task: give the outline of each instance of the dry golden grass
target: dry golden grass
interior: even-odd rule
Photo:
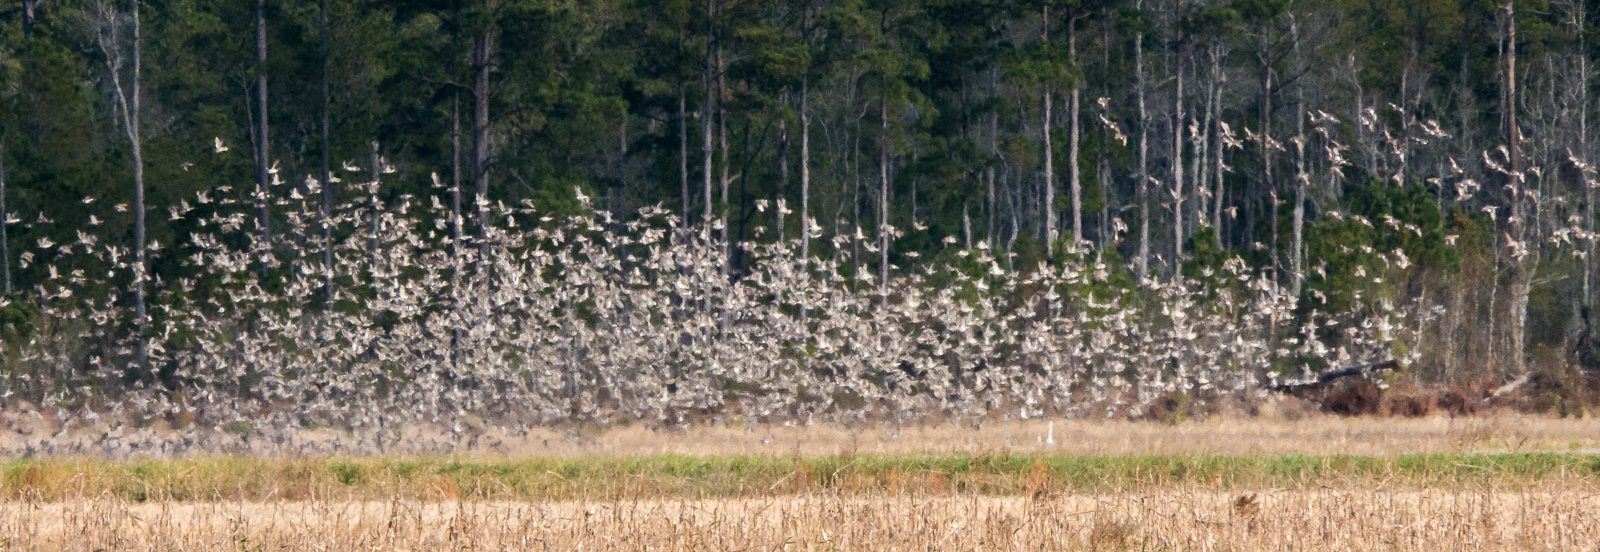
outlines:
[[[849,453],[996,452],[1067,454],[1374,454],[1551,450],[1600,450],[1600,418],[1558,418],[1497,411],[1473,417],[1377,418],[1343,418],[1308,412],[1305,404],[1291,400],[1263,404],[1261,416],[1217,416],[1174,424],[1129,420],[989,421],[978,427],[952,423],[895,427],[885,424],[844,427],[824,425],[800,426],[734,423],[674,430],[639,427],[540,429],[514,434],[482,424],[469,416],[463,424],[475,438],[453,438],[445,428],[410,426],[377,440],[374,435],[353,435],[327,430],[301,430],[284,435],[277,445],[224,432],[203,432],[207,444],[183,453],[267,456],[345,454],[418,455],[452,454],[479,457],[536,457],[551,458],[612,457],[669,454],[700,455],[825,455]],[[30,418],[12,421],[21,432],[0,432],[0,450],[19,452],[27,441],[58,431],[52,424]],[[103,455],[96,444],[110,429],[99,425],[63,431],[57,450]],[[171,438],[178,429],[148,427],[128,431],[127,440]],[[155,455],[149,447],[111,457]]]
[[[901,454],[853,454],[809,457],[731,456],[653,456],[602,458],[477,460],[468,459],[375,457],[322,459],[212,458],[125,461],[23,460],[0,462],[0,501],[55,502],[107,498],[139,502],[339,500],[343,501],[394,500],[556,501],[585,499],[760,498],[783,494],[829,493],[856,496],[942,495],[1031,496],[1046,493],[1162,492],[1173,487],[1202,487],[1222,491],[1274,488],[1298,490],[1328,487],[1409,489],[1490,486],[1504,490],[1521,490],[1555,480],[1600,484],[1600,457],[1575,453],[1530,453],[1366,455],[1106,455],[1092,456],[943,453]]]
[[[1244,494],[1180,488],[1145,493],[1030,497],[797,495],[750,499],[686,499],[630,501],[504,502],[383,502],[171,503],[135,504],[106,500],[42,504],[11,503],[0,507],[0,534],[6,535],[5,549],[27,550],[785,550],[1592,550],[1600,537],[1595,490],[1553,486],[1517,492],[1482,490],[1265,490]]]
[[[1174,425],[1132,422],[1001,423],[978,430],[949,426],[850,431],[836,428],[697,428],[682,432],[617,429],[575,437],[554,432],[531,448],[443,457],[276,458],[232,457],[144,460],[53,459],[0,461],[0,550],[1298,550],[1595,550],[1600,538],[1600,426],[1594,421],[1499,415],[1464,419],[1222,419]]]
[[[815,455],[850,453],[966,452],[971,453],[1010,452],[1072,454],[1385,454],[1406,453],[1600,449],[1600,418],[1557,418],[1502,412],[1476,417],[1376,418],[1343,418],[1316,414],[1303,416],[1217,417],[1174,424],[1119,420],[1025,421],[991,422],[978,427],[949,424],[927,426],[847,428],[828,426],[793,427],[758,425],[746,427],[698,427],[683,431],[621,428],[577,435],[558,431],[535,431],[526,438],[497,438],[498,447],[483,452],[547,457],[630,456],[653,454],[720,455],[752,454]]]
[[[641,456],[647,454],[746,454],[947,453],[1154,454],[1344,454],[1471,453],[1475,451],[1600,450],[1600,418],[1554,418],[1501,411],[1464,418],[1341,418],[1313,413],[1292,401],[1262,405],[1262,416],[1220,416],[1168,425],[1162,422],[1089,419],[1070,421],[989,421],[977,427],[954,424],[897,427],[777,426],[762,424],[693,427],[684,430],[626,427],[598,430],[535,429],[525,435],[505,435],[491,430],[465,453],[493,456],[540,456],[544,458],[583,458],[587,456]],[[405,442],[430,437],[428,430],[412,429],[389,453],[406,453]],[[307,443],[334,438],[333,434],[302,436]]]

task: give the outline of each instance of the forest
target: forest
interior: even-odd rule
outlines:
[[[640,420],[671,425],[738,415],[762,419],[1089,416],[1146,416],[1245,400],[1351,365],[1396,365],[1381,385],[1439,385],[1501,393],[1525,385],[1548,393],[1534,408],[1563,412],[1595,387],[1596,147],[1587,121],[1600,6],[1581,0],[587,0],[255,0],[23,0],[0,8],[0,266],[4,267],[0,380],[6,399],[47,411],[254,428],[334,424],[388,432],[401,418],[443,423],[468,412],[487,425]]]

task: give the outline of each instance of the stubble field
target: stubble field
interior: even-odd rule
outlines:
[[[1427,550],[1595,550],[1600,534],[1600,422],[1497,415],[1463,419],[1235,419],[1169,424],[1122,422],[1010,422],[977,429],[951,426],[871,429],[744,427],[662,432],[626,428],[593,433],[553,432],[454,456],[271,457],[247,456],[162,459],[17,459],[0,464],[0,548],[11,550]]]

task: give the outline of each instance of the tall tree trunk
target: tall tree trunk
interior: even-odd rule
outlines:
[[[459,90],[453,94],[452,100],[451,123],[451,218],[452,258],[457,259],[461,257],[463,231],[462,194],[461,161],[461,140],[460,125]]]
[[[6,181],[7,177],[3,133],[0,133],[0,289],[0,293],[5,297],[10,297],[13,293],[8,230],[8,224],[4,221],[8,216],[6,201],[7,196],[6,189]]]
[[[145,184],[141,129],[141,88],[142,54],[140,14],[140,0],[131,0],[132,20],[132,63],[130,104],[125,111],[133,165],[133,173],[135,185],[133,203],[135,224],[134,235],[134,275],[135,315],[137,336],[135,340],[135,361],[141,369],[146,369],[147,349],[145,333],[148,322],[145,294],[147,277]]]
[[[1112,222],[1111,207],[1117,200],[1114,195],[1116,179],[1112,172],[1112,166],[1108,153],[1113,138],[1110,129],[1102,127],[1098,131],[1101,147],[1096,148],[1097,163],[1096,178],[1102,193],[1102,198],[1097,231],[1100,250],[1105,251],[1115,246],[1118,238]],[[1112,25],[1108,24],[1102,26],[1102,55],[1100,80],[1101,86],[1100,97],[1110,98],[1113,94],[1112,64],[1110,60],[1111,44],[1114,44]]]
[[[473,180],[475,186],[473,197],[473,210],[477,234],[480,239],[487,238],[488,216],[485,207],[488,203],[491,150],[489,105],[493,39],[492,25],[485,23],[484,28],[475,41],[473,52],[473,61],[476,74],[473,87],[474,105]],[[481,0],[485,17],[492,17],[492,0]]]
[[[728,95],[726,84],[726,70],[720,42],[715,49],[715,91],[717,98],[718,146],[721,160],[719,180],[720,185],[721,217],[723,227],[724,271],[730,273],[733,269],[733,254],[732,245],[735,240],[732,234],[731,202],[729,193],[731,161],[727,123],[728,112],[726,106]],[[720,18],[722,4],[718,1],[716,15]]]
[[[1590,109],[1588,101],[1589,75],[1588,51],[1578,47],[1577,52],[1578,73],[1576,86],[1578,101],[1578,127],[1576,140],[1578,144],[1578,155],[1585,163],[1594,161],[1590,151],[1587,127],[1587,116]],[[1582,304],[1592,311],[1595,305],[1594,284],[1596,264],[1596,241],[1591,239],[1586,242],[1583,263],[1583,295]],[[1575,2],[1570,5],[1570,15],[1574,35],[1582,37],[1587,35],[1586,12],[1587,2]],[[1595,231],[1596,197],[1594,187],[1585,185],[1583,194],[1585,209],[1583,228],[1591,232]],[[1592,324],[1588,325],[1592,332]]]
[[[689,122],[687,115],[686,83],[680,71],[675,71],[677,82],[677,98],[678,166],[680,182],[680,215],[686,227],[691,219],[691,202],[688,167],[688,145],[687,126]],[[677,48],[680,58],[685,54],[687,29],[679,28]]]
[[[715,149],[713,130],[713,118],[715,114],[715,106],[717,99],[715,93],[714,67],[716,42],[714,22],[715,0],[707,0],[706,8],[707,20],[706,30],[707,42],[703,70],[704,102],[701,108],[701,118],[703,134],[703,159],[704,195],[703,220],[707,239],[711,236],[714,198],[713,191],[713,157]]]
[[[1173,106],[1174,104],[1171,168],[1173,181],[1171,194],[1173,215],[1174,255],[1172,262],[1173,275],[1175,279],[1181,279],[1184,246],[1183,203],[1186,195],[1183,156],[1183,134],[1185,126],[1184,95],[1184,79],[1183,60],[1187,47],[1183,42],[1183,35],[1179,32],[1178,39],[1179,43],[1175,56],[1176,79]]]
[[[1052,92],[1050,82],[1045,82],[1042,103],[1042,125],[1041,130],[1043,141],[1044,177],[1043,184],[1044,194],[1043,209],[1044,221],[1043,236],[1046,241],[1047,250],[1053,247],[1056,240],[1057,232],[1054,177],[1052,131]],[[1050,26],[1049,10],[1047,5],[1043,10],[1043,28],[1041,41],[1048,47],[1049,39],[1048,31]]]
[[[809,131],[810,125],[809,94],[809,80],[807,76],[802,78],[800,113],[801,132],[800,175],[801,184],[800,213],[801,255],[802,259],[809,259],[809,245],[811,238],[810,193],[810,148]]]
[[[996,170],[995,165],[999,160],[998,137],[998,110],[992,106],[988,108],[988,147],[989,159],[985,166],[986,202],[987,206],[986,237],[992,244],[997,244],[999,235],[999,219],[998,215],[999,206],[996,188]],[[998,84],[998,68],[990,68],[990,82],[991,96],[998,98],[1000,94]]]
[[[1137,32],[1134,39],[1137,105],[1138,113],[1138,138],[1137,183],[1136,187],[1140,218],[1139,229],[1139,247],[1137,263],[1137,273],[1141,281],[1148,277],[1150,253],[1150,221],[1148,155],[1148,114],[1145,94],[1146,90],[1146,78],[1144,66],[1143,32]],[[1143,10],[1143,0],[1136,3],[1136,10]]]
[[[376,267],[379,254],[380,210],[380,197],[382,173],[383,169],[379,143],[375,141],[371,141],[370,147],[371,179],[369,201],[369,210],[370,235],[369,251],[371,266]]]
[[[1223,215],[1226,193],[1224,151],[1227,147],[1222,135],[1222,94],[1225,90],[1227,74],[1221,69],[1221,45],[1213,47],[1211,57],[1212,73],[1216,82],[1212,99],[1215,116],[1212,121],[1213,127],[1212,131],[1215,141],[1215,146],[1212,152],[1212,170],[1214,170],[1214,208],[1211,215],[1217,246],[1223,247]]]
[[[142,47],[140,33],[140,0],[131,0],[131,68],[126,88],[124,85],[122,47],[117,33],[118,17],[105,3],[97,3],[99,23],[105,26],[97,31],[97,41],[112,81],[115,102],[128,140],[132,159],[134,227],[131,289],[135,314],[134,360],[138,371],[147,376],[147,344],[145,334],[147,315],[145,299],[146,271],[145,237],[146,233],[144,168],[140,125],[141,95]],[[4,218],[4,212],[0,210],[0,218]]]
[[[1406,186],[1409,168],[1410,150],[1410,122],[1408,117],[1407,102],[1410,76],[1415,55],[1415,48],[1414,44],[1411,48],[1411,57],[1403,64],[1398,97],[1401,127],[1399,132],[1400,150],[1397,169],[1394,174],[1398,186]],[[1294,30],[1291,19],[1291,33]]]
[[[1510,263],[1508,341],[1511,367],[1514,373],[1521,374],[1526,371],[1524,356],[1526,317],[1532,282],[1532,272],[1537,264],[1538,244],[1524,225],[1531,214],[1526,212],[1524,195],[1523,160],[1520,135],[1517,119],[1518,101],[1516,64],[1517,28],[1514,0],[1506,0],[1504,9],[1506,13],[1505,94],[1503,108],[1504,124],[1504,138],[1506,142],[1510,185],[1509,215],[1507,219],[1508,234],[1526,250],[1519,257],[1513,256]]]
[[[461,99],[461,94],[457,90],[450,99],[450,256],[454,259],[461,259]]]
[[[1072,205],[1072,227],[1074,243],[1071,248],[1076,249],[1084,240],[1082,220],[1082,201],[1080,171],[1080,142],[1081,130],[1080,119],[1081,79],[1073,79],[1069,100],[1069,149],[1068,153],[1069,183]],[[1078,62],[1076,51],[1076,17],[1068,19],[1068,43],[1069,63],[1075,66]]]
[[[688,123],[686,105],[686,90],[680,81],[678,88],[678,104],[677,113],[678,131],[679,161],[678,165],[680,180],[680,213],[686,224],[690,217],[690,192],[688,166],[688,148],[687,127]]]
[[[721,162],[719,170],[722,233],[723,269],[725,274],[731,275],[735,268],[735,252],[732,246],[738,238],[733,232],[734,223],[731,214],[732,199],[730,195],[731,173],[731,159],[729,143],[727,101],[730,97],[726,84],[726,69],[723,51],[719,42],[715,51],[715,73],[717,101],[718,144]],[[716,17],[721,18],[723,4],[718,0]]]
[[[786,219],[784,212],[786,208],[786,195],[790,179],[790,144],[787,114],[783,114],[779,120],[779,170],[780,176],[775,190],[773,204],[776,229],[776,238],[779,243],[784,242]],[[782,94],[782,103],[786,105],[791,101],[787,88]]]
[[[333,261],[332,214],[335,190],[331,178],[331,145],[330,72],[329,68],[330,52],[330,43],[327,18],[328,12],[327,0],[319,0],[319,15],[318,19],[320,40],[321,68],[320,98],[321,102],[321,190],[319,206],[322,231],[324,287],[324,305],[331,307],[334,300],[334,265]]]
[[[860,143],[864,133],[861,121],[862,117],[856,117],[853,121],[851,165],[852,187],[849,205],[851,209],[851,226],[859,232],[862,228],[862,204],[861,199],[863,183],[860,164],[862,155]],[[862,265],[860,249],[863,239],[852,239],[850,256],[851,264],[850,273],[852,277],[861,272]]]
[[[1273,158],[1270,143],[1272,139],[1272,117],[1271,90],[1273,79],[1273,72],[1270,62],[1270,53],[1266,51],[1266,29],[1263,28],[1260,48],[1257,53],[1261,71],[1261,77],[1259,94],[1260,124],[1259,148],[1262,165],[1262,189],[1265,193],[1266,208],[1263,214],[1267,217],[1271,230],[1271,241],[1268,248],[1273,282],[1281,282],[1281,268],[1278,251],[1278,218],[1277,213],[1278,203],[1277,186],[1273,176]],[[1255,227],[1247,224],[1246,233],[1253,232]],[[1251,242],[1247,236],[1244,243]]]
[[[451,160],[450,203],[451,259],[452,263],[451,282],[451,309],[454,319],[452,324],[461,325],[461,296],[463,291],[461,281],[462,273],[463,229],[461,160],[461,146],[459,89],[452,94],[451,127]],[[451,367],[456,368],[461,358],[460,347],[464,334],[458,325],[451,328]]]
[[[1201,63],[1197,54],[1190,57],[1196,90],[1194,101],[1197,105],[1193,106],[1194,116],[1201,118],[1191,130],[1192,153],[1190,169],[1193,194],[1187,219],[1190,236],[1209,224],[1207,199],[1211,196],[1209,162],[1210,158],[1211,130],[1213,122],[1212,99],[1216,93],[1214,74],[1208,75],[1203,94],[1199,92],[1200,85]],[[1214,52],[1214,46],[1206,48],[1207,52]]]
[[[1291,275],[1291,295],[1299,298],[1304,278],[1303,266],[1304,262],[1303,241],[1304,212],[1306,190],[1309,179],[1306,168],[1306,141],[1305,126],[1307,109],[1305,104],[1304,75],[1305,68],[1301,53],[1301,47],[1297,21],[1291,14],[1289,22],[1292,39],[1296,70],[1301,76],[1295,79],[1296,123],[1296,171],[1294,201],[1292,212]]]
[[[1043,139],[1044,165],[1042,188],[1043,188],[1043,237],[1046,241],[1048,247],[1053,247],[1057,233],[1053,156],[1053,144],[1051,138],[1052,116],[1052,108],[1051,94],[1048,90],[1043,94],[1042,109],[1042,123],[1041,132]]]
[[[37,0],[23,0],[23,8],[21,24],[24,39],[31,38],[34,24],[37,15],[36,12]]]
[[[889,208],[890,194],[889,173],[890,151],[889,120],[887,112],[887,97],[880,98],[880,138],[879,157],[880,179],[879,208],[879,242],[880,264],[879,268],[880,306],[886,305],[888,285],[888,262],[890,241]]]
[[[970,212],[970,200],[964,200],[962,206],[962,225],[963,243],[966,248],[972,248],[972,234]]]
[[[257,107],[256,168],[257,184],[255,201],[260,247],[265,248],[270,247],[271,234],[270,230],[269,155],[268,79],[267,72],[268,53],[265,12],[266,0],[257,0],[256,18],[257,88]]]

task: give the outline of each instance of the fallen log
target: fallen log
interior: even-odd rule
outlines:
[[[1528,371],[1512,381],[1499,387],[1492,391],[1489,398],[1492,400],[1497,399],[1514,392],[1522,386],[1528,383],[1531,379],[1532,373]]]
[[[1285,393],[1292,393],[1313,390],[1325,387],[1340,379],[1365,374],[1369,372],[1394,369],[1398,367],[1397,361],[1393,359],[1386,359],[1366,363],[1330,369],[1322,372],[1314,380],[1291,382],[1272,385],[1269,389],[1276,392]]]

